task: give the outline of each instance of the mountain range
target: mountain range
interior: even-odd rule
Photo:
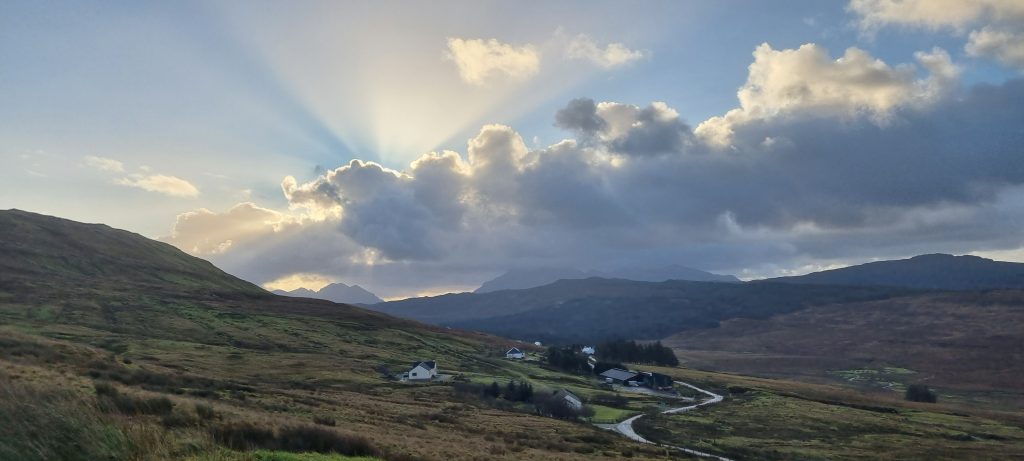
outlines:
[[[905,259],[872,262],[843,268],[812,273],[806,275],[768,279],[769,282],[858,286],[892,286],[936,290],[1024,289],[1024,264],[998,261],[970,255],[957,256],[946,254],[928,254]]]
[[[372,293],[357,285],[350,286],[340,282],[329,284],[318,290],[312,290],[305,288],[299,288],[290,291],[280,290],[273,290],[272,293],[284,296],[301,297],[327,300],[339,303],[365,305],[378,303],[384,301]]]
[[[473,293],[485,293],[503,290],[513,290],[531,288],[546,285],[561,280],[581,279],[592,278],[621,279],[637,281],[658,282],[670,280],[704,281],[709,282],[739,282],[739,279],[731,275],[721,275],[678,265],[651,268],[639,267],[621,268],[609,271],[584,271],[569,267],[545,267],[511,270],[491,280],[485,282]]]

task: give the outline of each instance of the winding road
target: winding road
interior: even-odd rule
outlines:
[[[686,412],[702,406],[710,405],[723,401],[722,396],[681,381],[674,381],[678,385],[688,387],[709,397],[708,399],[696,404],[669,409],[662,412],[664,414],[672,414]],[[608,426],[606,428],[613,430],[637,442],[649,444],[655,444],[636,433],[633,427],[633,423],[645,415],[641,414],[627,419],[617,424]],[[658,444],[666,447],[676,449],[691,455],[716,459],[720,461],[733,461],[728,458],[688,448],[669,445]]]

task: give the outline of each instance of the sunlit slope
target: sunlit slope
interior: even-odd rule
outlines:
[[[85,286],[119,288],[135,287],[206,294],[229,294],[233,296],[269,296],[265,291],[256,286],[225,273],[206,261],[189,255],[168,244],[148,239],[139,235],[100,224],[88,224],[17,210],[0,211],[0,272],[3,276],[3,289],[13,284],[58,290]]]

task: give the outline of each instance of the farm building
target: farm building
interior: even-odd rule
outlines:
[[[617,368],[611,368],[599,374],[606,382],[615,384],[630,385],[633,383],[632,385],[639,385],[639,383],[643,382],[643,376],[639,373]]]
[[[430,380],[437,376],[437,372],[436,361],[422,361],[420,362],[415,362],[410,370],[404,375],[409,380]]]
[[[642,386],[657,390],[671,390],[674,384],[671,376],[653,372],[641,372],[640,375],[642,379]]]
[[[555,392],[553,396],[557,399],[562,399],[568,407],[576,411],[582,410],[583,404],[583,400],[571,392],[565,389],[562,389]]]
[[[519,349],[515,347],[513,347],[506,352],[505,357],[511,359],[521,359],[525,358],[525,353]]]

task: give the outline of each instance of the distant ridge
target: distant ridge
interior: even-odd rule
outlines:
[[[343,283],[332,283],[318,290],[312,290],[304,288],[299,288],[291,291],[277,290],[273,290],[272,292],[279,295],[295,297],[302,297],[328,300],[333,302],[351,304],[362,304],[367,305],[383,302],[383,300],[371,292],[357,285],[350,286]]]
[[[560,280],[584,279],[593,277],[611,279],[619,279],[648,282],[661,282],[671,280],[676,280],[710,282],[739,282],[739,279],[731,275],[721,275],[679,265],[671,265],[666,267],[652,268],[635,267],[629,268],[622,268],[610,271],[589,271],[585,272],[578,269],[565,267],[547,267],[511,270],[491,280],[485,282],[473,293],[485,293],[503,290],[512,290],[533,288],[550,284]]]
[[[873,262],[849,267],[813,273],[801,276],[783,277],[765,280],[767,282],[825,285],[870,286],[886,286],[938,290],[1024,289],[1024,264],[998,261],[970,255],[956,256],[945,254],[927,254],[905,259]]]

